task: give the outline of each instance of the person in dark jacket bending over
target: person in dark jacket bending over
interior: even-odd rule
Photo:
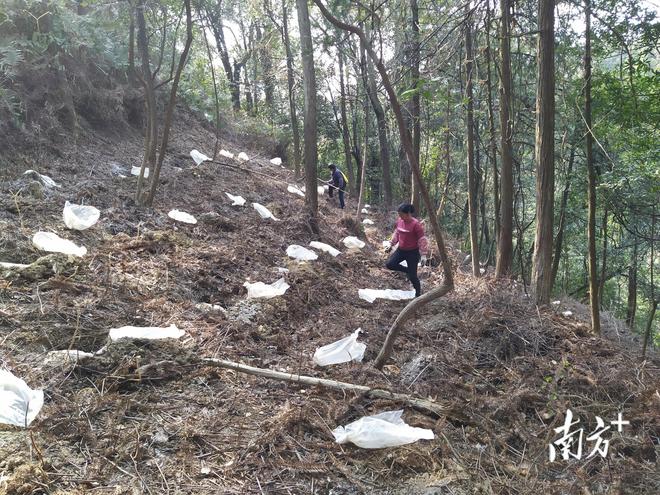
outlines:
[[[396,229],[392,237],[390,246],[388,250],[398,243],[398,247],[391,255],[386,263],[386,267],[391,270],[400,271],[406,273],[415,290],[415,298],[421,295],[421,286],[420,281],[417,275],[417,268],[422,254],[426,254],[428,246],[428,241],[425,236],[423,226],[417,219],[412,216],[414,209],[413,204],[405,203],[399,206],[398,211],[399,218],[396,223]],[[405,260],[408,267],[401,266],[400,263]]]
[[[344,194],[347,184],[343,173],[339,170],[337,166],[333,164],[329,164],[328,167],[331,171],[331,178],[328,182],[329,186],[329,195],[332,199],[333,195],[333,190],[337,189],[340,206],[341,209],[344,209],[345,205],[344,198]]]

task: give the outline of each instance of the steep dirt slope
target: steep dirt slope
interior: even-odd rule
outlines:
[[[260,136],[247,141],[225,135],[221,146],[235,153],[245,151],[252,159],[244,165],[232,160],[195,167],[188,154],[193,147],[210,154],[214,136],[187,112],[180,110],[154,209],[138,209],[132,201],[136,179],[129,176],[130,166],[139,164],[142,142],[138,133],[112,134],[89,132],[58,146],[58,156],[25,153],[4,176],[0,198],[0,261],[30,263],[42,256],[29,242],[36,230],[50,230],[86,246],[89,252],[83,259],[49,258],[44,269],[27,277],[5,271],[0,284],[0,364],[47,394],[45,406],[29,431],[0,426],[0,493],[29,493],[657,493],[660,487],[657,467],[660,431],[657,358],[641,363],[617,341],[591,337],[581,313],[573,306],[575,316],[561,316],[564,305],[538,311],[523,297],[521,287],[494,284],[488,277],[477,281],[458,270],[456,291],[430,307],[404,331],[383,374],[369,367],[391,323],[405,303],[380,301],[370,304],[357,298],[358,288],[409,288],[402,276],[384,271],[381,241],[386,239],[394,217],[385,211],[371,214],[376,226],[359,235],[368,242],[366,249],[349,253],[339,241],[351,232],[336,205],[321,200],[321,240],[344,251],[337,259],[321,252],[318,260],[300,264],[286,257],[286,246],[315,240],[302,215],[303,199],[285,191],[292,173],[267,161],[275,154],[274,144]],[[368,399],[358,394],[277,382],[204,365],[201,357],[219,357],[258,366],[384,388],[437,401],[447,414],[432,417],[391,401]],[[403,407],[408,424],[433,429],[437,438],[398,448],[372,451],[334,444],[331,430],[360,416]],[[621,433],[612,433],[609,457],[548,463],[548,445],[569,406],[591,432],[597,415],[610,422],[620,410],[631,425]],[[78,364],[45,362],[48,350],[74,349],[93,352],[106,344],[110,327],[174,325],[187,332],[181,341],[122,341],[108,345],[105,354]],[[311,362],[315,348],[346,335],[360,326],[364,331],[365,362],[320,369]],[[65,229],[61,216],[65,200],[89,203],[101,209],[100,223],[81,233]],[[266,300],[246,300],[245,281],[273,282],[283,275],[291,286],[284,296]],[[44,190],[19,174],[28,166],[54,178],[62,187]],[[166,214],[174,208],[193,214],[201,221],[193,226],[174,222]],[[265,204],[282,221],[261,220],[250,203]],[[426,288],[438,283],[437,269],[422,268],[422,282]],[[246,207],[233,207],[224,192],[245,196]],[[198,309],[198,303],[218,304],[227,312]]]

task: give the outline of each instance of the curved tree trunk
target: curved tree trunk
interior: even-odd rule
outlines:
[[[391,327],[381,350],[374,364],[378,368],[382,368],[391,354],[395,340],[406,321],[413,317],[420,308],[432,301],[444,295],[453,289],[453,274],[444,241],[428,191],[422,180],[420,169],[413,150],[412,138],[405,124],[402,110],[386,69],[382,61],[368,42],[364,33],[361,29],[341,21],[332,15],[326,8],[320,0],[313,0],[323,14],[326,19],[339,28],[357,35],[364,44],[368,54],[374,63],[380,75],[395,116],[403,146],[414,175],[420,186],[420,191],[430,218],[430,222],[437,246],[443,269],[444,280],[440,286],[413,300],[400,313]]]

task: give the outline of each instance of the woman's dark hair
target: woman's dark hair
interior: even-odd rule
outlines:
[[[414,214],[415,210],[413,205],[409,203],[403,203],[401,204],[400,204],[397,211],[401,213],[412,214]]]
[[[335,168],[336,170],[336,165],[331,163],[332,164],[328,164],[327,167],[334,170]]]

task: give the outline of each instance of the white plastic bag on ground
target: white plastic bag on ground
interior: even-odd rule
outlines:
[[[193,149],[190,153],[191,158],[195,161],[196,165],[200,165],[202,162],[206,161],[210,161],[213,159],[195,149]]]
[[[374,223],[371,219],[367,218],[363,220],[363,224],[370,225],[374,225]]]
[[[26,170],[23,175],[28,175],[34,178],[40,182],[45,188],[61,187],[61,185],[57,183],[51,178],[48,176],[40,174],[33,170]]]
[[[313,359],[314,363],[321,366],[344,363],[351,361],[361,362],[363,358],[366,348],[366,344],[357,342],[361,329],[359,328],[350,335],[340,340],[316,349]]]
[[[77,350],[57,350],[55,351],[49,351],[44,361],[47,364],[61,365],[66,364],[70,362],[75,363],[95,356],[91,353]]]
[[[221,306],[216,304],[203,303],[199,303],[195,305],[196,310],[197,309],[206,312],[220,312],[226,315],[227,311],[227,310]]]
[[[305,194],[298,186],[294,185],[288,185],[287,190],[289,192],[300,196],[304,198]]]
[[[194,216],[189,214],[185,212],[174,209],[168,213],[168,217],[180,222],[191,224],[196,224],[197,220]]]
[[[232,159],[234,158],[234,154],[230,152],[223,149],[218,153],[221,155],[221,156]]]
[[[60,253],[82,257],[87,253],[87,249],[83,246],[79,246],[68,240],[60,238],[57,234],[49,232],[40,231],[35,234],[32,239],[33,245],[38,249],[49,252]]]
[[[135,176],[139,176],[141,167],[132,166],[131,171],[131,175]],[[149,168],[145,168],[144,174],[144,178],[148,178],[149,176]]]
[[[282,159],[279,157],[275,157],[270,160],[270,162],[271,164],[276,165],[282,165]]]
[[[341,252],[333,247],[327,244],[321,242],[315,241],[311,241],[310,244],[311,247],[321,250],[330,254],[334,257],[338,256]]]
[[[249,159],[248,155],[244,152],[240,152],[237,157],[238,160],[242,162],[248,161]]]
[[[369,214],[369,210],[366,208],[362,208],[361,213],[364,214]]]
[[[368,209],[372,206],[370,204],[366,204],[365,203],[364,208]]]
[[[272,298],[278,296],[283,295],[290,286],[286,282],[284,278],[280,278],[275,282],[269,285],[262,282],[258,282],[254,283],[246,282],[244,284],[248,291],[247,296],[248,299],[255,298]]]
[[[8,371],[0,369],[0,423],[23,427],[28,426],[36,417],[43,406],[44,396],[42,390],[32,390],[22,379],[18,378]]]
[[[72,204],[66,200],[63,212],[63,218],[64,222],[69,229],[84,230],[94,225],[100,219],[100,211],[93,206]]]
[[[168,327],[142,327],[126,326],[118,328],[114,328],[110,330],[109,335],[111,341],[116,341],[123,338],[142,339],[152,340],[165,339],[178,339],[186,333],[178,328],[173,324]]]
[[[407,291],[390,289],[359,289],[358,292],[359,298],[371,303],[373,303],[378,298],[390,300],[403,300],[412,299],[416,296],[414,290]]]
[[[399,446],[409,444],[421,439],[434,439],[433,430],[408,426],[401,417],[404,410],[396,410],[361,418],[345,426],[339,426],[332,432],[338,445],[350,442],[362,448],[374,449]]]
[[[324,195],[326,190],[325,187],[326,186],[317,186],[317,191],[318,195]]]
[[[229,198],[232,202],[232,206],[241,206],[245,205],[246,201],[241,195],[235,196],[227,192],[224,193],[229,197]]]
[[[391,241],[389,240],[385,240],[383,241],[382,242],[382,247],[386,249],[392,247]]]
[[[252,203],[252,204],[254,208],[258,213],[262,219],[267,219],[271,218],[275,221],[279,221],[270,211],[269,209],[262,205],[258,203]]]
[[[314,252],[306,248],[299,245],[294,245],[287,246],[286,254],[290,257],[297,260],[302,261],[309,261],[318,259],[318,255]]]
[[[346,247],[351,248],[361,249],[365,246],[365,242],[362,241],[356,237],[352,236],[347,236],[349,237],[345,237],[342,241]]]

